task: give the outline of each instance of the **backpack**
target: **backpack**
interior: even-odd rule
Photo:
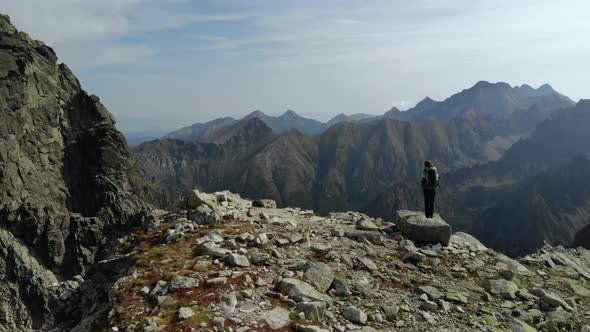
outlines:
[[[437,177],[437,173],[435,169],[431,168],[428,172],[427,184],[428,186],[433,188],[437,186],[438,184]]]

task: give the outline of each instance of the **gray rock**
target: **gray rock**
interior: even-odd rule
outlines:
[[[230,253],[227,258],[230,265],[230,266],[237,267],[249,267],[250,263],[247,257],[241,255]]]
[[[273,209],[277,207],[276,203],[274,200],[268,199],[258,199],[260,200],[255,200],[252,202],[252,206],[254,207],[263,208],[271,208]]]
[[[422,212],[418,212],[403,210],[397,212],[398,218],[396,224],[403,236],[412,240],[413,242],[421,244],[433,244],[440,243],[445,246],[449,244],[452,231],[451,226],[446,223],[439,215],[435,215],[434,218],[426,218]]]
[[[354,306],[349,306],[345,308],[344,308],[341,313],[346,319],[354,323],[357,323],[362,325],[366,324],[367,320],[367,316],[365,312]]]
[[[378,231],[379,229],[379,227],[369,220],[365,218],[362,218],[358,220],[356,224],[356,228],[359,230],[372,231]]]
[[[311,250],[318,254],[323,255],[325,255],[332,250],[332,247],[330,245],[321,243],[315,243],[311,245]]]
[[[197,287],[199,286],[199,280],[191,277],[178,276],[174,276],[170,281],[168,285],[169,291],[174,292],[180,289],[185,289]]]
[[[279,291],[284,294],[288,296],[298,302],[313,301],[321,301],[330,304],[333,302],[330,296],[321,293],[317,291],[314,287],[307,283],[303,281],[297,279],[291,278],[283,278],[279,284]]]
[[[330,331],[317,326],[307,325],[299,325],[296,327],[296,331],[299,332],[328,332]]]
[[[362,231],[356,230],[358,231],[349,231],[344,233],[344,237],[345,236],[359,242],[367,243],[371,243],[377,245],[383,245],[384,239],[381,233],[372,231]]]
[[[206,281],[206,286],[216,286],[223,285],[227,283],[227,277],[219,277],[215,278],[209,279]]]
[[[413,251],[408,251],[402,258],[402,262],[408,262],[412,264],[417,265],[421,262],[422,262],[425,257],[426,256],[420,253],[421,252]]]
[[[270,255],[265,253],[256,253],[251,256],[250,259],[251,263],[257,265],[261,265],[266,263],[270,257]]]
[[[194,313],[192,309],[187,307],[180,307],[178,311],[178,319],[180,320],[184,320],[194,316]]]
[[[305,319],[310,320],[317,323],[323,321],[327,306],[326,302],[320,302],[317,301],[313,302],[304,302],[298,303],[297,308],[297,312],[303,312],[305,316]]]
[[[332,287],[333,288],[336,295],[345,297],[351,295],[351,294],[347,286],[343,281],[338,278],[334,278],[333,280]]]
[[[371,259],[364,257],[362,257],[358,259],[362,266],[368,270],[370,271],[377,270],[377,266]]]
[[[327,264],[323,263],[314,263],[305,273],[305,278],[321,292],[326,292],[330,287],[334,279],[334,273],[331,268]]]
[[[429,300],[437,300],[442,298],[443,296],[442,292],[441,292],[436,288],[432,286],[423,286],[419,288],[419,291],[424,294],[426,294]]]
[[[515,332],[536,332],[537,330],[524,322],[520,320],[516,319],[512,319],[509,323],[508,325],[510,329],[510,331]]]
[[[202,225],[210,224],[214,223],[218,221],[219,217],[212,208],[206,205],[201,205],[193,210],[189,210],[188,213],[187,218],[196,223]]]
[[[283,328],[287,326],[291,323],[290,315],[289,311],[280,307],[277,307],[267,312],[262,315],[263,319],[266,323],[272,329],[279,329]]]
[[[232,312],[234,311],[237,304],[237,300],[236,293],[234,292],[229,292],[231,293],[225,295],[221,297],[221,307],[227,312]]]
[[[517,285],[514,282],[502,279],[494,280],[490,279],[484,283],[484,287],[487,292],[493,295],[501,297],[505,299],[513,300],[516,299],[516,293],[519,289]]]

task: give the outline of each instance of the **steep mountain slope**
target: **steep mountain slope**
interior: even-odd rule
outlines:
[[[585,172],[586,163],[576,158],[581,167],[576,167],[572,159],[579,155],[590,155],[590,146],[581,142],[590,142],[590,132],[586,129],[590,121],[590,102],[583,100],[573,107],[555,112],[550,118],[539,124],[531,136],[516,143],[497,161],[458,169],[442,174],[441,187],[437,195],[436,208],[444,217],[452,221],[455,228],[478,234],[486,245],[513,254],[522,254],[540,246],[545,239],[553,244],[571,245],[574,233],[590,221],[587,203],[590,199],[584,190],[589,184]],[[423,205],[421,192],[415,180],[406,181],[402,180],[387,188],[361,209],[369,214],[391,219],[398,209],[420,209]],[[503,123],[499,121],[497,130],[502,130]]]
[[[151,177],[170,198],[182,198],[189,191],[196,187],[203,188],[226,188],[250,197],[258,197],[263,194],[268,197],[276,197],[280,204],[300,203],[310,206],[312,202],[310,194],[315,174],[317,155],[317,145],[314,138],[302,134],[295,130],[291,130],[280,136],[257,117],[221,130],[205,139],[206,142],[184,142],[176,140],[164,140],[142,144],[133,150],[133,154]]]
[[[189,142],[203,137],[211,134],[217,130],[221,128],[235,124],[239,120],[229,117],[220,118],[204,123],[196,123],[190,126],[185,127],[181,128],[176,131],[166,134],[162,139],[176,139],[185,141]]]
[[[485,81],[480,81],[472,87],[462,91],[440,102],[435,101],[427,97],[412,108],[405,112],[390,112],[390,115],[402,120],[423,121],[449,121],[469,112],[473,112],[478,115],[484,115],[505,116],[519,110],[525,110],[537,105],[546,105],[545,107],[553,110],[570,106],[574,104],[570,99],[558,93],[548,85],[544,85],[536,90],[527,85],[513,87],[503,82],[493,84]]]
[[[293,111],[289,110],[279,117],[275,117],[267,115],[260,111],[255,111],[239,120],[236,120],[230,117],[220,118],[204,123],[197,123],[180,129],[164,136],[164,139],[176,139],[188,142],[201,139],[208,136],[213,135],[219,130],[234,125],[239,122],[246,122],[252,119],[258,119],[264,123],[276,133],[281,134],[286,132],[291,129],[297,129],[297,130],[310,135],[318,134],[325,130],[325,124],[318,121],[302,117]]]
[[[554,244],[571,245],[574,241],[575,233],[582,228],[590,223],[590,160],[579,155],[564,166],[540,174],[531,179],[521,182],[514,188],[504,189],[498,196],[498,201],[492,206],[484,211],[472,228],[473,234],[484,243],[495,249],[513,255],[521,255],[542,247],[544,241]]]
[[[343,122],[353,122],[366,121],[379,118],[379,116],[370,114],[358,113],[359,114],[346,115],[342,113],[340,113],[340,114],[329,120],[326,124],[326,128],[328,128],[338,123]]]
[[[259,111],[255,111],[242,119],[247,121],[248,119],[257,118],[266,124],[277,133],[281,134],[286,132],[290,129],[296,129],[301,132],[310,135],[318,134],[325,129],[325,125],[318,121],[305,118],[300,116],[292,110],[288,110],[282,115],[277,117],[269,116]]]
[[[417,124],[386,119],[360,123],[340,123],[318,136],[308,136],[294,130],[279,136],[257,117],[248,121],[224,128],[196,142],[187,143],[171,140],[145,143],[133,149],[133,155],[162,190],[178,198],[194,187],[209,191],[228,189],[253,198],[263,194],[283,205],[292,205],[313,208],[320,211],[340,210],[362,208],[388,187],[404,179],[418,177],[421,162],[428,157],[439,160],[439,167],[445,171],[499,158],[504,148],[497,145],[495,134],[496,128],[478,119],[457,120],[447,124],[441,123]],[[265,133],[258,137],[253,134],[244,135],[243,128],[249,128],[247,132]],[[241,145],[229,143],[238,140]]]
[[[136,226],[142,226],[146,204],[139,197],[149,189],[143,184],[139,170],[130,159],[124,138],[115,128],[112,116],[102,105],[97,97],[88,95],[66,65],[56,63],[57,58],[53,50],[12,26],[7,16],[0,16],[0,139],[0,331],[10,331],[42,329],[91,317],[103,311],[108,301],[106,292],[101,293],[98,285],[90,286],[95,294],[94,305],[60,307],[67,298],[53,298],[50,286],[54,283],[71,279],[77,275],[85,275],[94,263],[106,256],[112,240]],[[83,295],[68,299],[74,302],[85,300]]]

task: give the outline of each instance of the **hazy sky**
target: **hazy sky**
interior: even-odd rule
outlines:
[[[214,0],[0,0],[0,11],[11,16],[16,27],[53,46],[61,60],[71,67],[87,91],[97,95],[116,117],[119,128],[126,132],[169,129],[222,116],[241,116],[258,109],[270,114],[279,114],[290,108],[302,115],[324,120],[339,113],[383,113],[395,105],[407,108],[427,96],[440,100],[481,80],[504,81],[514,85],[527,83],[535,87],[546,83],[575,100],[590,96],[590,1],[517,0],[397,1],[308,0],[304,1]]]

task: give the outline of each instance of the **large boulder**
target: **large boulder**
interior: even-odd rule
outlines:
[[[433,244],[440,243],[445,246],[449,244],[452,231],[452,227],[448,224],[437,214],[432,218],[426,218],[424,213],[414,211],[402,210],[397,212],[398,218],[396,224],[403,236],[410,239],[417,244]]]

